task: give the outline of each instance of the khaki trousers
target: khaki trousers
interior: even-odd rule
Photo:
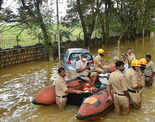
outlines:
[[[151,76],[145,76],[145,86],[149,87],[152,86],[153,82],[153,77]]]
[[[114,95],[114,102],[115,112],[120,114],[120,111],[122,111],[122,114],[128,114],[129,112],[129,100],[127,96],[122,96],[115,94]]]
[[[61,111],[65,109],[64,108],[66,105],[67,101],[67,97],[62,98],[64,97],[56,97],[56,103]]]
[[[134,93],[129,91],[129,93],[131,101],[130,100],[131,104],[132,106],[133,104],[133,107],[137,109],[140,108],[141,108],[142,100],[143,89],[139,91],[140,92]]]

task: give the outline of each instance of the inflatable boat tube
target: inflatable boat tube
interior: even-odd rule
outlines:
[[[55,86],[49,86],[42,88],[38,93],[35,98],[32,102],[33,104],[42,105],[48,105],[52,104],[56,102],[56,97]],[[68,100],[69,98],[68,102],[69,100],[68,104],[77,105],[81,105],[81,104],[86,97],[90,96],[90,94],[88,93],[84,94],[79,94],[81,95],[76,94],[72,94],[68,95]],[[67,86],[68,88],[72,88],[78,90],[83,90],[83,89],[85,85],[85,83],[84,82],[79,80],[80,79],[74,79],[66,81],[67,82]]]
[[[114,106],[113,104],[113,100],[110,101],[112,102],[106,102],[107,96],[107,94],[105,90],[103,90],[99,92],[94,95],[89,97],[85,99],[80,107],[80,108],[76,117],[78,118],[76,119],[83,120],[94,120],[98,119],[102,116],[104,116],[104,115],[112,110]]]
[[[39,92],[35,98],[32,102],[33,104],[44,105],[49,105],[55,103],[56,99],[56,97],[55,86],[49,86],[42,88]]]
[[[66,81],[67,85],[68,88],[72,88],[78,90],[82,90],[85,85],[85,82],[80,80],[77,78],[69,80]]]

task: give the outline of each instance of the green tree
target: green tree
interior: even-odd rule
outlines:
[[[91,0],[84,1],[78,0],[73,0],[75,1],[71,1],[71,5],[69,6],[70,10],[68,12],[68,16],[71,20],[71,22],[73,22],[77,20],[81,20],[80,21],[83,32],[84,38],[84,42],[85,46],[88,46],[88,44],[91,39],[92,35],[94,31],[96,20],[96,15],[97,15],[95,7],[95,2],[97,1]],[[72,16],[69,16],[70,15]]]

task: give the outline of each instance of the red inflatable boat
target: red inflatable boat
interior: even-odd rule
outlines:
[[[40,90],[35,98],[32,102],[33,104],[44,105],[49,105],[55,103],[56,99],[56,97],[55,86],[51,86],[53,85],[45,87]],[[77,79],[68,80],[67,83],[67,87],[69,88],[73,88],[77,90],[81,90],[85,89],[88,90],[90,88],[89,85],[87,89],[86,84],[85,82],[80,80],[76,78]],[[83,99],[93,94],[88,93],[86,94],[79,95],[73,94],[68,95],[68,97],[69,101],[68,99],[69,104],[72,104],[70,103],[80,105],[83,101]],[[74,100],[71,99],[76,99],[76,101]]]
[[[112,102],[106,102],[107,98],[107,94],[105,90],[101,90],[101,91],[92,96],[89,97],[85,99],[80,107],[80,108],[76,117],[78,118],[76,119],[83,120],[94,120],[98,119],[102,116],[103,116],[107,113],[112,110],[114,106],[113,104],[113,100],[110,101]]]

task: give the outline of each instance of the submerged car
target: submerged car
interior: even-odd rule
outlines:
[[[92,54],[86,49],[80,48],[71,48],[67,49],[67,50],[64,56],[64,66],[65,70],[71,71],[75,71],[76,69],[76,63],[79,59],[80,60],[82,54],[85,54],[87,57],[87,62],[89,63],[90,67],[93,67],[94,66],[94,62]]]

